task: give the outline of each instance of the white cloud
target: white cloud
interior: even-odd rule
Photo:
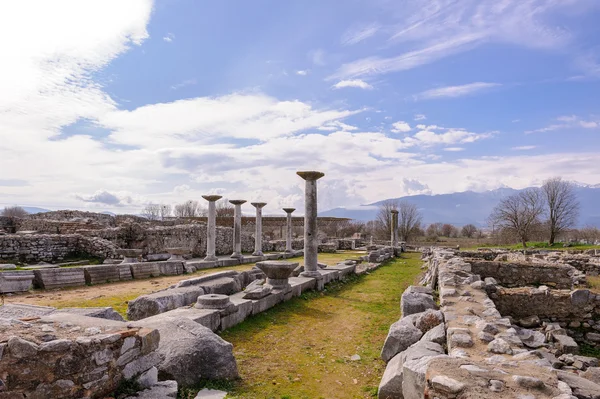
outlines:
[[[427,147],[435,145],[445,145],[460,144],[473,143],[473,142],[492,137],[493,133],[481,133],[481,134],[469,132],[463,129],[447,129],[439,128],[447,131],[440,133],[436,133],[430,130],[422,130],[410,137],[405,138],[403,141],[406,145]]]
[[[172,42],[174,40],[175,36],[173,33],[166,33],[168,34],[163,37],[163,41],[171,43],[169,42]]]
[[[362,80],[358,79],[355,79],[351,80],[343,80],[333,85],[333,88],[338,89],[351,87],[364,89],[369,90],[373,89],[373,86]]]
[[[427,90],[415,96],[418,99],[431,99],[447,97],[459,97],[468,95],[488,89],[494,87],[500,86],[500,84],[494,83],[476,82],[468,84],[456,86],[450,86]]]
[[[444,151],[451,152],[460,152],[465,150],[465,148],[461,147],[448,147],[444,148]]]
[[[309,53],[309,57],[313,63],[314,64],[318,66],[322,66],[326,65],[326,55],[325,51],[321,49],[317,49],[310,52]]]
[[[173,90],[175,90],[188,86],[195,85],[197,84],[197,80],[195,79],[189,79],[173,85],[169,87]]]
[[[74,194],[75,198],[81,201],[89,203],[94,203],[104,205],[119,207],[135,205],[140,205],[142,202],[134,200],[131,194],[127,192],[117,192],[113,193],[105,190],[98,190],[93,194],[89,195],[81,194]]]
[[[308,70],[299,70],[295,72],[297,73],[295,74],[302,76],[306,76],[308,74]]]
[[[526,145],[524,146],[520,146],[512,147],[512,150],[522,151],[526,151],[531,150],[537,148],[537,146],[535,145]]]
[[[345,79],[382,74],[406,70],[437,61],[449,56],[472,49],[484,43],[495,42],[545,50],[566,48],[574,40],[574,35],[566,28],[555,23],[552,17],[566,10],[571,13],[582,12],[587,8],[598,6],[588,0],[567,0],[563,1],[543,0],[505,0],[499,3],[491,1],[466,0],[458,2],[449,0],[434,0],[430,1],[410,0],[403,3],[401,14],[395,14],[399,20],[389,28],[396,30],[388,42],[388,46],[409,43],[417,49],[394,56],[384,58],[373,56],[359,59],[341,66],[329,79]]]
[[[370,24],[353,28],[346,31],[342,37],[341,42],[344,45],[353,45],[365,40],[371,37],[377,33],[381,29],[381,25],[377,23]]]
[[[412,129],[411,128],[409,124],[403,121],[399,121],[392,124],[392,127],[391,131],[395,133],[404,133],[408,132]]]
[[[554,123],[542,128],[531,130],[525,131],[525,134],[540,133],[548,132],[552,131],[570,129],[595,129],[600,127],[600,119],[596,120],[585,120],[578,116],[574,115],[570,115],[566,116],[561,116],[555,119],[561,123]]]
[[[417,121],[419,121],[427,119],[425,115],[423,114],[415,114],[414,116],[414,120]]]

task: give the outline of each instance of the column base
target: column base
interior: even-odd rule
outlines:
[[[214,262],[218,260],[218,258],[214,255],[209,255],[204,258],[204,261],[210,262]]]
[[[264,253],[261,251],[254,251],[256,252],[252,253],[252,256],[264,256]]]
[[[243,258],[243,255],[240,253],[234,252],[230,257],[230,258],[239,259]]]
[[[292,249],[287,249],[283,252],[286,253],[292,253],[295,251]]]
[[[314,278],[318,280],[322,280],[323,278],[323,276],[317,271],[305,271],[299,274],[302,277]]]

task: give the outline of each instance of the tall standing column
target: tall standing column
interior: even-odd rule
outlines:
[[[283,208],[287,215],[286,226],[286,248],[284,252],[289,253],[293,252],[292,243],[292,228],[293,230],[292,221],[292,214],[295,210],[295,208]]]
[[[234,221],[233,244],[233,252],[230,258],[242,258],[241,245],[241,219],[242,221],[241,205],[245,203],[245,200],[230,200],[229,202],[235,206],[234,211]]]
[[[204,195],[203,198],[209,202],[208,207],[207,239],[207,245],[205,261],[217,261],[216,252],[216,247],[215,243],[216,239],[216,201],[223,197],[219,195]]]
[[[304,234],[304,265],[305,271],[300,275],[307,277],[322,279],[321,275],[317,270],[318,243],[317,218],[317,180],[324,176],[324,173],[315,171],[302,171],[296,173],[305,180],[305,199]]]
[[[395,210],[391,210],[391,246],[395,248],[396,247],[398,246],[398,217],[399,211],[394,209]]]
[[[262,208],[267,204],[263,202],[254,202],[250,204],[256,208],[255,232],[255,249],[252,255],[255,256],[263,256],[262,247]]]

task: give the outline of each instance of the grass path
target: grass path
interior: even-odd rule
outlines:
[[[229,387],[230,398],[275,398],[280,399],[315,398],[373,398],[386,365],[378,356],[390,325],[400,317],[400,294],[421,274],[419,254],[405,254],[402,259],[393,260],[370,274],[353,278],[349,283],[330,285],[324,293],[308,293],[254,317],[222,333],[222,337],[233,344],[242,380]],[[362,359],[351,362],[350,357],[357,353]]]

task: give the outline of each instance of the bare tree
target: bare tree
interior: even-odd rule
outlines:
[[[234,207],[229,201],[227,198],[222,199],[216,203],[216,216],[219,217],[233,217],[234,215]]]
[[[472,238],[476,234],[478,229],[477,228],[475,225],[471,224],[466,224],[468,225],[463,226],[461,232],[462,236],[469,238]]]
[[[202,208],[200,206],[199,202],[194,200],[189,200],[183,203],[175,205],[173,210],[174,216],[179,217],[194,217],[198,216],[201,212]]]
[[[416,205],[412,203],[405,201],[401,201],[398,205],[398,209],[399,213],[398,217],[399,221],[399,227],[398,231],[400,239],[404,241],[408,242],[411,237],[415,234],[416,230],[420,228],[422,216]]]
[[[19,206],[14,206],[10,207],[5,207],[3,211],[2,211],[0,215],[5,217],[12,218],[23,218],[28,215],[28,212],[23,208]]]
[[[172,206],[169,204],[161,204],[160,207],[160,216],[161,220],[165,220],[167,218],[171,216],[172,212]]]
[[[387,200],[382,202],[379,206],[376,217],[376,224],[375,222],[376,229],[375,234],[379,240],[380,239],[389,240],[392,226],[391,217],[391,210],[399,210],[399,202],[396,200]]]
[[[145,206],[141,214],[147,219],[153,221],[159,220],[160,216],[161,205],[157,204],[154,204],[150,203]]]
[[[6,207],[0,212],[0,216],[5,216],[8,220],[8,224],[7,222],[6,228],[9,233],[16,233],[18,229],[19,225],[19,220],[27,216],[28,212],[23,208],[19,206],[15,206],[11,207]]]
[[[575,188],[573,184],[558,177],[546,180],[542,186],[542,191],[544,195],[546,203],[547,221],[549,233],[549,245],[553,245],[558,235],[576,224],[579,214],[579,202],[575,193]]]
[[[536,229],[540,224],[540,218],[544,211],[544,201],[540,189],[527,189],[518,193],[503,199],[493,210],[490,216],[490,221],[493,225],[516,235],[522,243],[525,249],[527,246],[527,242]]]

